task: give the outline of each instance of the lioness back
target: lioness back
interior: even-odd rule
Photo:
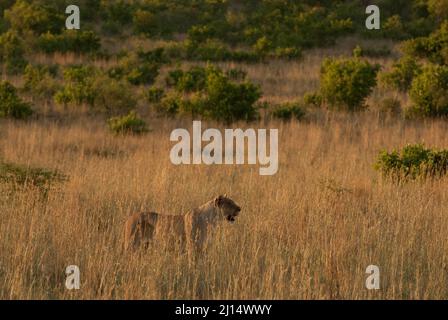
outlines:
[[[125,248],[137,248],[142,245],[147,245],[152,239],[156,238],[159,240],[163,239],[169,241],[175,240],[176,241],[181,241],[185,240],[184,216],[180,215],[162,215],[155,212],[142,212],[131,215],[127,220],[125,226]]]
[[[129,216],[125,224],[124,237],[125,248],[127,249],[131,247],[135,248],[145,243],[152,238],[154,233],[155,229],[159,216],[159,214],[154,212],[140,212]]]

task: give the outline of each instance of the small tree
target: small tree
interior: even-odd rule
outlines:
[[[413,116],[433,117],[448,116],[448,97],[447,93],[448,89],[448,66],[428,65],[420,75],[415,78],[411,85],[410,96],[414,104],[408,112],[408,115]]]
[[[403,92],[407,92],[410,88],[413,80],[415,76],[421,73],[421,69],[420,65],[416,62],[414,58],[409,56],[405,56],[394,64],[390,72],[386,72],[379,75],[382,83],[387,87]]]
[[[19,37],[16,32],[9,31],[0,36],[0,63],[4,63],[6,68],[7,72],[13,74],[21,73],[24,69],[27,63],[24,57],[24,46],[22,41]]]
[[[369,62],[356,58],[350,59],[326,59],[323,64],[321,70],[321,93],[324,100],[332,107],[340,110],[357,111],[364,107],[365,100],[371,93],[376,84],[376,77],[380,68],[379,65],[371,65]]]
[[[115,117],[108,120],[109,129],[116,134],[142,134],[148,132],[148,128],[146,122],[137,115],[136,112],[132,111],[128,115],[120,117]]]
[[[0,83],[0,117],[9,117],[17,119],[24,119],[28,117],[32,114],[32,110],[29,104],[25,103],[18,97],[16,88],[8,82],[4,81]]]

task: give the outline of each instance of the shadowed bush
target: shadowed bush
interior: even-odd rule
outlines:
[[[118,134],[141,134],[145,133],[149,131],[146,122],[137,115],[136,112],[132,111],[128,115],[120,117],[115,117],[108,120],[108,124],[109,128],[113,133]]]
[[[375,169],[381,172],[384,176],[392,178],[395,181],[410,180],[441,177],[447,174],[448,166],[448,150],[438,150],[426,148],[420,144],[408,145],[401,150],[402,151],[395,150],[391,152],[383,151],[379,154],[377,161],[375,165]]]
[[[8,82],[4,81],[0,83],[0,117],[8,117],[18,119],[25,119],[29,117],[33,112],[30,105],[27,103],[22,101],[18,95],[15,87]]]
[[[4,163],[0,161],[0,182],[5,183],[24,186],[30,185],[38,187],[48,187],[52,184],[62,182],[67,180],[67,176],[57,171],[43,168],[37,168],[21,165],[9,163]]]
[[[365,107],[364,103],[366,99],[371,93],[376,84],[376,77],[380,68],[379,65],[372,65],[368,62],[356,58],[351,59],[327,59],[323,62],[320,79],[321,83],[321,93],[324,101],[328,103],[330,107],[338,110],[357,111]]]

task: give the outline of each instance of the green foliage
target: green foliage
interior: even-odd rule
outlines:
[[[318,107],[318,108],[322,106],[322,96],[317,92],[308,92],[307,94],[306,92],[303,98],[304,103],[309,106]]]
[[[79,54],[94,53],[101,49],[100,38],[92,31],[66,30],[61,34],[53,34],[48,32],[40,36],[37,41],[37,45],[38,49],[48,54],[58,52],[64,53],[71,52]]]
[[[108,124],[109,128],[113,133],[118,134],[141,134],[145,133],[149,131],[146,122],[137,115],[136,112],[132,111],[128,115],[120,117],[115,117],[108,120]]]
[[[413,117],[444,117],[448,115],[448,66],[429,65],[423,69],[422,73],[414,78],[410,91],[410,98],[414,104],[408,111],[408,116]]]
[[[386,57],[390,56],[392,52],[389,48],[385,46],[376,48],[378,47],[372,48],[374,47],[369,47],[365,48],[358,45],[354,48],[353,52],[353,56],[358,58],[362,57],[366,57],[377,58]]]
[[[275,108],[272,113],[273,117],[278,119],[285,120],[290,120],[294,117],[297,120],[301,120],[305,117],[306,113],[306,112],[303,107],[302,107],[297,103],[284,103],[275,107]]]
[[[16,185],[25,186],[31,186],[48,188],[51,185],[55,183],[59,183],[67,180],[67,176],[55,170],[51,170],[42,168],[37,168],[26,166],[9,163],[5,163],[0,161],[0,182],[5,183]]]
[[[448,150],[435,150],[427,148],[420,144],[408,145],[401,150],[395,150],[391,152],[383,151],[379,154],[377,161],[375,164],[375,169],[381,172],[385,177],[389,177],[396,181],[400,181],[412,179],[432,178],[444,176],[447,172],[448,168]]]
[[[171,71],[167,79],[167,84],[174,87],[176,92],[165,97],[158,108],[158,110],[166,114],[173,115],[179,113],[184,113],[225,122],[230,122],[240,120],[245,120],[247,121],[255,119],[258,115],[256,104],[261,95],[259,88],[245,80],[237,82],[232,81],[221,69],[211,66],[205,68],[199,67],[192,67],[189,71],[184,71],[179,69]]]
[[[393,65],[391,71],[382,73],[380,75],[380,80],[386,87],[394,89],[403,92],[407,92],[410,88],[414,77],[421,73],[421,69],[420,65],[416,62],[414,58],[406,55]]]
[[[438,29],[432,33],[427,37],[421,37],[404,42],[404,50],[409,56],[422,58],[427,59],[431,62],[438,64],[448,64],[448,21],[444,21]]]
[[[151,87],[147,92],[147,98],[148,102],[153,103],[160,103],[165,94],[164,90],[156,87]]]
[[[166,80],[167,85],[175,87],[177,91],[186,92],[199,91],[204,89],[206,85],[207,77],[207,70],[204,68],[196,66],[192,66],[188,71],[184,71],[180,69],[171,70]]]
[[[93,83],[96,72],[94,68],[86,66],[72,66],[65,69],[63,72],[65,83],[64,87],[56,93],[54,98],[57,103],[65,105],[71,104],[82,105],[80,104],[94,105],[95,93],[93,89]]]
[[[91,106],[94,111],[103,112],[110,114],[118,114],[128,112],[137,106],[137,99],[130,84],[123,80],[112,79],[105,75],[100,75],[94,78],[92,85],[92,89],[94,96],[93,103]]]
[[[242,50],[229,49],[228,46],[221,41],[213,39],[209,39],[204,42],[200,43],[189,40],[187,40],[179,44],[171,45],[167,47],[167,53],[171,58],[180,60],[203,61],[215,62],[222,61],[249,62],[248,63],[260,61],[263,57],[254,52]]]
[[[382,28],[381,30],[384,36],[384,37],[396,40],[400,40],[405,39],[408,37],[405,27],[402,22],[401,17],[398,15],[394,15],[388,18],[387,18],[385,22],[383,23]]]
[[[24,69],[27,63],[24,57],[24,46],[23,41],[19,37],[15,31],[9,31],[0,36],[0,63],[4,64],[8,73],[12,74],[16,74],[21,73]]]
[[[8,82],[2,81],[0,84],[0,117],[8,117],[18,119],[25,119],[29,117],[33,112],[29,104],[22,101],[18,95],[15,87]]]
[[[431,13],[431,14],[440,19],[447,19],[448,17],[448,1],[446,0],[428,0],[428,8]]]
[[[376,77],[379,70],[379,65],[372,65],[368,62],[356,58],[351,59],[326,59],[323,63],[321,70],[321,93],[324,101],[328,103],[330,107],[341,110],[356,111],[362,109],[364,106],[365,99],[369,96],[376,84]]]
[[[55,94],[55,101],[60,104],[66,105],[70,104],[79,105],[85,104],[91,107],[92,111],[111,113],[118,113],[127,112],[135,107],[137,102],[130,85],[125,81],[110,78],[92,67],[84,66],[72,66],[64,70],[64,77],[65,83],[64,87]]]
[[[127,1],[123,0],[109,1],[111,0],[101,0],[101,8],[100,10],[103,21],[102,30],[109,34],[114,34],[122,32],[123,27],[125,27],[132,23],[133,15],[133,5]]]
[[[60,90],[60,86],[58,82],[59,81],[54,78],[57,73],[57,67],[52,66],[40,65],[34,66],[30,64],[25,68],[24,77],[25,82],[24,85],[24,90],[29,93],[38,98],[51,99],[58,90]]]
[[[48,32],[59,33],[65,25],[64,11],[57,12],[51,5],[45,4],[39,4],[34,1],[17,0],[11,8],[5,11],[4,15],[13,30],[23,33],[30,32],[36,35],[39,35]]]
[[[139,52],[131,54],[126,54],[120,58],[118,66],[111,68],[108,72],[109,76],[116,79],[125,79],[130,83],[134,85],[152,85],[158,76],[161,65],[164,58],[163,51],[157,50],[149,52]]]

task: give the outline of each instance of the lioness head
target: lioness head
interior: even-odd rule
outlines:
[[[221,213],[226,220],[230,222],[234,222],[236,217],[238,216],[241,210],[240,206],[239,206],[231,199],[226,196],[228,195],[220,195],[214,199],[214,206],[219,209]]]

